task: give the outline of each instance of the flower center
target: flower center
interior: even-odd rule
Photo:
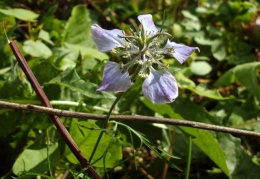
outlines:
[[[128,70],[132,65],[136,64],[141,65],[141,68],[138,74],[141,78],[147,78],[150,72],[150,67],[154,64],[158,66],[158,68],[160,68],[164,70],[168,68],[168,65],[165,65],[162,61],[164,57],[163,52],[165,51],[161,50],[161,47],[165,41],[160,37],[165,36],[171,36],[170,34],[161,32],[158,31],[156,34],[153,32],[148,31],[144,31],[144,29],[141,25],[140,31],[136,33],[132,32],[129,36],[127,35],[123,32],[124,36],[119,36],[120,38],[124,38],[125,40],[124,47],[122,48],[113,49],[112,52],[125,58],[129,58],[131,61],[126,64],[121,64],[121,67],[122,71]],[[170,51],[174,51],[174,49],[170,48],[172,49],[167,49]],[[153,36],[150,35],[155,34]]]

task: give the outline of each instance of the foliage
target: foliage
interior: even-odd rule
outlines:
[[[113,112],[135,115],[159,116],[238,128],[260,132],[260,104],[259,80],[260,72],[260,23],[259,4],[256,0],[248,1],[229,1],[207,0],[202,1],[164,0],[148,1],[134,0],[118,2],[109,0],[97,1],[88,1],[87,5],[80,1],[58,1],[58,5],[51,1],[29,0],[10,1],[4,0],[0,2],[0,21],[9,39],[16,40],[30,66],[55,108],[100,114],[106,114],[117,96],[113,93],[94,91],[101,82],[104,65],[107,61],[121,61],[118,57],[98,51],[91,38],[90,26],[95,22],[107,29],[123,29],[136,28],[138,14],[152,14],[157,27],[173,35],[173,41],[199,47],[201,52],[195,53],[182,65],[172,59],[163,60],[170,66],[169,71],[176,77],[180,93],[178,98],[172,104],[154,105],[140,93],[142,81],[140,78],[120,100]],[[115,178],[151,177],[158,178],[163,176],[163,171],[167,171],[167,178],[184,178],[187,156],[191,150],[190,178],[260,178],[259,140],[255,138],[236,136],[186,127],[133,123],[124,124],[111,121],[94,156],[93,165],[100,175]],[[59,178],[67,172],[76,178],[86,177],[80,166],[62,140],[47,115],[17,111],[1,108],[0,113],[0,159],[0,176],[4,178],[17,177],[35,178],[39,176],[50,178]],[[3,29],[0,38],[0,100],[20,103],[39,104],[37,97],[16,61],[8,45]],[[103,127],[102,122],[60,117],[86,158],[90,156],[98,136]],[[188,145],[191,137],[192,147]]]

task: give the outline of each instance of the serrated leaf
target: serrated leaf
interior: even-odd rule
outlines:
[[[76,142],[84,156],[88,159],[90,156],[96,143],[98,137],[101,129],[95,124],[90,122],[73,120],[71,125],[70,132],[70,133],[74,140]],[[116,138],[111,138],[109,135],[105,134],[102,137],[97,150],[94,156],[93,157],[93,162],[100,158],[105,153],[106,149],[108,149],[105,160],[105,165],[107,168],[111,168],[115,166],[122,158],[122,147],[120,141]],[[79,163],[78,162],[74,155],[70,152],[66,157],[69,161],[75,164]],[[93,166],[100,167],[104,167],[103,159],[102,159],[97,162],[93,164]],[[69,150],[67,147],[66,151],[69,152]],[[111,144],[110,140],[112,140]]]
[[[19,8],[16,8],[12,9],[4,10],[6,9],[0,9],[0,12],[6,15],[13,16],[18,19],[26,21],[30,21],[32,22],[36,20],[36,19],[39,15],[29,10]]]

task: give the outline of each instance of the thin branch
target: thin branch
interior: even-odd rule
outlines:
[[[49,114],[49,115],[56,127],[59,132],[72,152],[78,160],[84,169],[85,168],[87,169],[86,170],[89,175],[95,179],[100,179],[100,177],[84,156],[74,141],[65,127],[62,123],[57,115],[53,114]],[[8,41],[9,45],[11,48],[13,53],[22,69],[37,95],[43,105],[47,107],[52,108],[52,106],[49,101],[47,97],[33,73],[27,63],[19,49],[15,41]]]
[[[202,129],[213,131],[226,133],[240,135],[258,137],[260,137],[260,133],[244,130],[227,127],[220,126],[216,125],[208,124],[197,122],[186,120],[175,119],[169,118],[165,118],[153,117],[136,115],[132,116],[126,115],[111,115],[109,119],[114,120],[126,122],[135,122],[156,123],[174,125],[183,126]],[[70,117],[74,118],[89,119],[101,120],[105,120],[107,116],[106,115],[92,114],[88,113],[76,112],[64,110],[49,108],[44,107],[35,105],[29,105],[13,103],[8,102],[0,101],[0,107],[1,107],[12,109],[21,110],[31,111],[50,114],[53,115]]]

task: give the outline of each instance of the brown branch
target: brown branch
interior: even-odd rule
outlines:
[[[83,155],[78,147],[63,124],[62,123],[57,115],[53,114],[49,114],[52,120],[60,134],[63,138],[68,146],[71,150],[82,166],[84,168],[86,168],[87,173],[92,177],[96,179],[100,179],[100,177],[96,172],[94,169]],[[22,69],[37,95],[43,105],[49,108],[53,108],[49,101],[47,97],[33,73],[27,63],[19,49],[19,48],[16,43],[17,42],[11,41],[9,44],[18,62]]]
[[[110,119],[125,122],[137,122],[156,123],[174,125],[183,126],[202,129],[213,131],[226,133],[240,135],[258,137],[260,137],[260,133],[244,130],[227,127],[220,126],[191,121],[185,120],[166,118],[153,117],[145,116],[133,115],[135,116],[123,115],[111,115]],[[76,118],[87,119],[104,120],[106,119],[106,115],[93,114],[88,113],[76,112],[64,110],[49,108],[44,107],[35,105],[29,105],[13,103],[8,102],[0,101],[0,107],[19,110],[33,111],[38,112],[45,113],[53,115],[71,117]]]

